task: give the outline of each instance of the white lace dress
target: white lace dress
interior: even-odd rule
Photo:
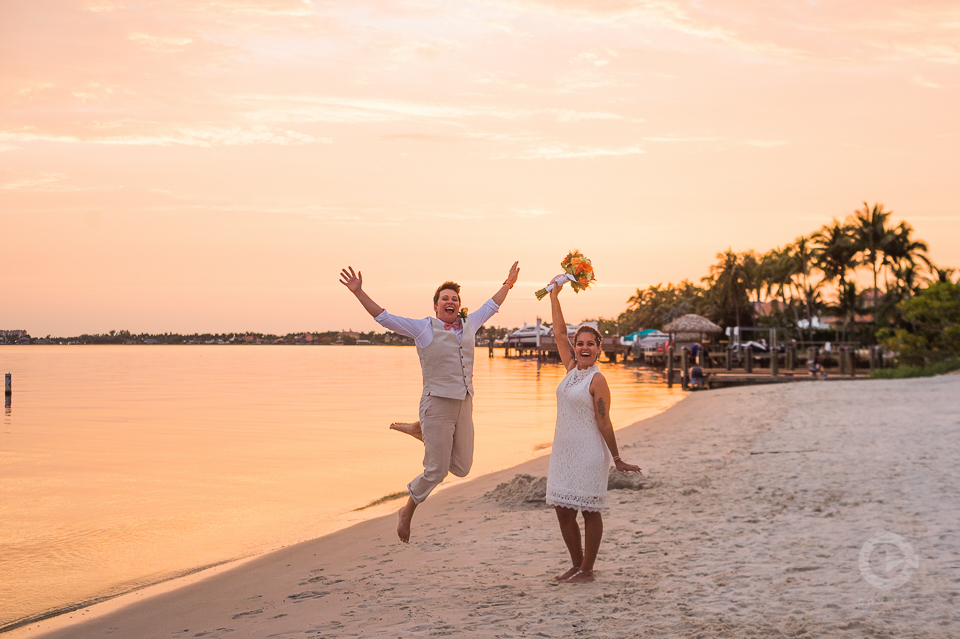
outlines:
[[[594,375],[600,371],[595,365],[582,371],[576,368],[567,373],[557,390],[557,419],[547,478],[546,502],[551,505],[586,511],[600,511],[605,507],[609,469],[612,457],[598,428],[593,401],[589,389]]]

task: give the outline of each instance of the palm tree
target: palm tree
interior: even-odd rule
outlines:
[[[792,306],[793,297],[791,294],[788,304],[788,295],[791,291],[790,287],[797,269],[796,260],[789,246],[782,248],[773,249],[764,256],[769,261],[768,293],[778,295],[784,307]]]
[[[878,272],[888,260],[887,252],[892,240],[893,232],[886,226],[892,211],[885,211],[882,204],[876,203],[872,208],[864,201],[864,209],[856,211],[849,221],[853,231],[857,249],[857,253],[863,256],[862,262],[870,266],[873,276],[873,308],[877,308],[877,282]]]
[[[747,281],[741,258],[729,248],[727,251],[717,254],[718,263],[710,266],[710,275],[701,279],[707,284],[709,297],[715,308],[717,317],[728,326],[735,322],[735,326],[744,326],[743,322],[749,302]]]
[[[932,283],[953,283],[953,276],[957,269],[949,268],[940,268],[931,263],[928,263],[930,273],[930,277],[927,279]]]
[[[911,236],[914,229],[906,222],[902,222],[893,229],[887,252],[889,259],[888,267],[901,272],[911,272],[909,267],[916,267],[919,261],[924,262],[928,268],[932,266],[930,261],[926,254],[929,249],[926,243],[921,240],[914,240]],[[898,286],[900,282],[895,282]]]
[[[805,307],[808,326],[808,337],[812,341],[813,331],[813,310],[819,299],[819,290],[823,282],[814,283],[812,273],[815,266],[817,256],[814,250],[812,241],[808,238],[801,236],[788,248],[793,259],[792,283]]]
[[[636,309],[644,305],[649,299],[652,291],[659,289],[661,283],[655,286],[657,287],[652,286],[646,290],[636,289],[636,293],[628,298],[627,302],[628,308]]]
[[[817,266],[823,271],[826,281],[838,280],[838,300],[837,309],[842,313],[843,321],[843,334],[845,339],[848,323],[851,318],[853,306],[846,302],[852,290],[847,286],[846,277],[848,271],[852,271],[857,265],[856,255],[858,251],[852,228],[848,225],[842,224],[834,218],[832,225],[825,226],[811,238],[817,251]]]

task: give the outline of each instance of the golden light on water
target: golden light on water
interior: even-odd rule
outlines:
[[[421,470],[422,445],[410,437],[387,430],[390,422],[416,418],[421,383],[417,356],[413,348],[393,347],[85,346],[0,348],[2,363],[13,372],[16,386],[10,410],[5,413],[0,451],[0,560],[5,578],[0,583],[0,626],[15,619],[118,592],[194,569],[318,536],[370,514],[352,512],[382,496],[399,491]],[[546,452],[553,433],[556,387],[563,374],[559,365],[481,357],[476,363],[476,455],[471,477],[511,466]],[[613,412],[618,427],[658,412],[680,399],[680,392],[667,390],[639,367],[605,366],[613,394]]]

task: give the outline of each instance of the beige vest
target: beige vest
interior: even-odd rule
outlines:
[[[433,341],[425,348],[417,347],[422,369],[423,383],[423,394],[463,400],[469,392],[472,397],[474,393],[472,381],[475,339],[474,331],[468,319],[461,320],[463,324],[462,343],[458,342],[455,331],[445,329],[442,321],[433,316],[431,320],[433,331]]]

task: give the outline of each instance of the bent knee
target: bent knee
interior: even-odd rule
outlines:
[[[468,475],[471,469],[472,464],[459,465],[455,464],[451,464],[449,470],[450,474],[452,474],[457,477],[464,477]]]
[[[425,468],[423,474],[424,478],[431,482],[438,483],[443,481],[443,480],[451,470],[449,466],[433,466],[435,467]]]

